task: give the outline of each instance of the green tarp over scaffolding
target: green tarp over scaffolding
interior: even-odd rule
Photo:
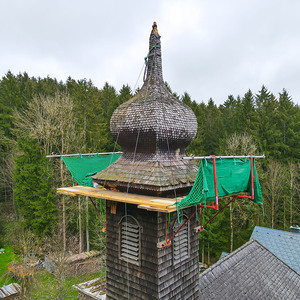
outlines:
[[[240,159],[236,158],[232,159],[224,158],[226,159],[216,159],[217,189],[219,198],[222,197],[244,192],[248,192],[251,194],[251,159]],[[214,174],[213,163],[213,159],[202,159],[200,165],[195,182],[189,194],[177,204],[177,208],[180,209],[188,206],[215,200]],[[262,204],[262,194],[257,172],[255,166],[255,161],[253,158],[253,168],[254,190],[254,198],[252,201]]]
[[[73,179],[80,185],[84,186],[88,186],[92,187],[93,185],[92,181],[91,176],[103,170],[119,158],[121,154],[112,153],[114,154],[101,155],[85,156],[62,156],[61,158],[67,167],[71,174]]]

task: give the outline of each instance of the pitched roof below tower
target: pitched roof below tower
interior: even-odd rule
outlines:
[[[279,299],[300,299],[300,275],[292,269],[256,240],[253,239],[235,251],[220,260],[215,264],[200,275],[200,299]]]
[[[293,269],[300,274],[300,234],[295,232],[291,232],[280,230],[268,228],[264,227],[256,226],[253,231],[251,238],[254,238],[270,251],[287,264]]]

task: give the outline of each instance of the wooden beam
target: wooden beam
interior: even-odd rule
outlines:
[[[167,213],[171,212],[176,211],[176,207],[169,208],[165,208],[165,209],[152,206],[140,205],[138,205],[139,210],[140,209],[144,209],[148,211],[153,211]]]
[[[117,202],[113,201],[115,202],[111,202],[111,205],[110,210],[111,214],[116,214],[117,206]]]
[[[101,187],[96,187],[75,186],[71,187],[65,187],[57,189],[57,193],[69,195],[73,196],[80,195],[109,200],[118,202],[129,203],[138,205],[139,208],[153,211],[168,212],[176,211],[175,203],[180,201],[183,198],[166,198],[154,196],[141,195],[108,190]]]

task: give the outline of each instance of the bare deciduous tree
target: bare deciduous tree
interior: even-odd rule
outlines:
[[[75,128],[76,126],[76,122],[74,112],[74,106],[72,98],[66,93],[56,91],[55,96],[45,96],[41,95],[33,97],[32,101],[29,102],[27,110],[20,112],[16,111],[14,114],[16,122],[16,127],[20,129],[28,137],[38,140],[43,147],[45,154],[56,152],[62,154],[74,149],[74,145],[78,145],[79,138]]]
[[[271,161],[268,167],[265,184],[266,192],[266,197],[265,197],[270,207],[271,213],[271,227],[274,228],[275,223],[276,211],[276,207],[278,203],[279,199],[281,199],[285,176],[285,170],[283,166],[280,162],[275,161]]]
[[[255,155],[257,150],[257,146],[252,136],[245,133],[240,134],[235,133],[229,137],[226,141],[225,146],[225,155]],[[244,199],[240,199],[230,204],[230,222],[231,234],[230,251],[233,252],[234,234],[234,228],[238,226],[242,226],[248,219],[248,213],[247,213],[249,205],[249,201]]]
[[[288,170],[287,174],[288,176],[289,196],[289,215],[290,215],[289,219],[290,226],[294,225],[294,212],[299,213],[299,202],[295,201],[294,198],[295,198],[297,194],[299,198],[299,183],[300,169],[300,165],[289,161],[288,166]]]
[[[253,155],[255,154],[257,150],[257,146],[252,136],[248,134],[245,133],[241,134],[235,133],[229,137],[226,142],[225,147],[225,154],[228,155],[248,155],[252,154]]]
[[[41,95],[33,97],[32,101],[28,103],[28,109],[22,112],[15,112],[16,127],[18,128],[17,134],[38,140],[42,146],[45,154],[49,154],[55,152],[61,154],[67,153],[71,151],[79,152],[81,149],[81,137],[76,130],[76,120],[74,112],[74,106],[72,98],[67,93],[61,92],[56,92],[54,96],[48,96]],[[66,250],[66,205],[65,198],[62,194],[62,227],[64,246],[64,250]],[[59,170],[60,168],[60,181],[61,187],[65,185],[64,165],[62,161],[60,161]]]

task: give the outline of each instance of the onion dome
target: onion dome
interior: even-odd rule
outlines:
[[[107,187],[113,186],[117,189],[133,192],[145,194],[162,195],[174,194],[176,190],[184,191],[192,186],[198,170],[191,161],[181,159],[185,154],[185,149],[195,137],[197,130],[197,120],[192,110],[173,96],[164,83],[162,73],[161,42],[155,21],[150,36],[149,53],[146,59],[147,75],[144,84],[138,93],[132,98],[118,107],[111,116],[110,127],[111,133],[117,142],[122,148],[123,154],[117,161],[93,177],[93,181]]]

